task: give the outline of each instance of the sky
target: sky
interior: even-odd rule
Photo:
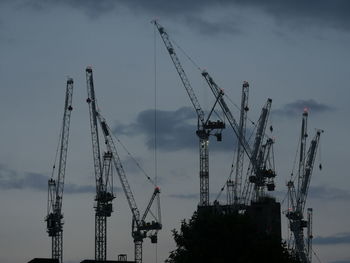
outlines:
[[[313,136],[317,127],[323,130],[306,206],[314,209],[313,221],[315,262],[343,263],[350,262],[349,246],[350,242],[350,183],[348,168],[350,144],[348,138],[350,107],[348,101],[350,97],[350,2],[346,0],[277,1],[237,0],[200,1],[76,0],[0,0],[0,73],[1,85],[0,108],[1,132],[0,145],[0,261],[10,263],[26,262],[35,257],[50,257],[50,240],[46,233],[44,218],[47,212],[47,181],[51,176],[62,120],[66,80],[71,76],[74,80],[73,109],[71,121],[63,207],[64,219],[64,262],[71,263],[94,257],[94,176],[86,90],[85,67],[93,67],[96,95],[99,107],[116,136],[126,146],[132,157],[119,144],[118,148],[130,184],[140,211],[144,210],[154,189],[132,159],[134,159],[151,178],[156,178],[161,190],[162,217],[163,229],[159,234],[159,243],[153,246],[147,239],[144,243],[144,262],[163,262],[175,247],[170,230],[179,227],[182,220],[191,216],[199,201],[199,179],[198,140],[195,135],[196,115],[160,37],[150,22],[155,18],[165,27],[171,38],[185,52],[177,51],[203,109],[209,111],[214,101],[211,93],[191,60],[211,74],[230,100],[229,106],[237,120],[243,80],[250,83],[248,122],[256,121],[267,98],[273,100],[269,125],[273,126],[274,147],[277,177],[277,198],[282,202],[287,191],[286,184],[293,170],[303,109],[309,108],[309,139]],[[108,259],[116,259],[118,254],[128,254],[129,259],[133,259],[133,247],[131,235],[131,214],[115,172],[116,199],[112,216],[108,221]],[[234,138],[229,128],[223,132],[223,142],[210,141],[210,197],[214,200],[228,177],[234,153]],[[288,238],[287,221],[283,219],[283,236]],[[285,200],[281,205],[284,212],[287,208]],[[321,161],[323,170],[317,169]]]

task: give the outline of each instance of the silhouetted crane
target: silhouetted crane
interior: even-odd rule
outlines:
[[[52,259],[58,259],[60,263],[63,261],[63,224],[62,203],[64,187],[65,173],[67,157],[70,122],[70,118],[72,109],[73,82],[73,78],[68,78],[66,88],[64,111],[62,127],[59,144],[59,163],[57,177],[58,178],[54,179],[55,165],[53,167],[52,177],[48,182],[48,202],[47,215],[45,219],[47,223],[47,233],[52,239]]]
[[[160,189],[157,185],[155,187],[150,200],[146,209],[142,216],[141,216],[131,189],[129,184],[122,164],[112,137],[112,133],[105,119],[101,114],[97,107],[91,107],[92,114],[98,122],[103,134],[108,151],[111,156],[111,161],[113,162],[120,180],[121,185],[129,205],[132,215],[132,236],[134,240],[135,252],[135,263],[142,263],[142,244],[144,239],[148,237],[150,238],[152,243],[157,243],[157,233],[162,227],[161,220],[159,196],[160,194]],[[153,214],[155,220],[148,222],[145,221],[148,214],[153,203],[157,197],[157,209],[158,213],[155,217]],[[93,99],[96,103],[95,93],[92,78],[88,78],[92,81],[88,86],[88,95],[93,95]],[[87,68],[91,75],[92,77],[92,68]],[[97,133],[97,126],[96,128],[96,135]]]
[[[209,114],[206,116],[198,100],[187,76],[175,51],[168,35],[163,26],[161,26],[155,19],[153,22],[157,28],[164,43],[185,89],[186,90],[195,110],[197,114],[198,120],[197,130],[196,133],[199,138],[199,142],[200,170],[199,174],[200,180],[200,197],[199,206],[208,206],[209,204],[209,136],[212,135],[216,136],[217,140],[220,141],[222,137],[221,132],[225,127],[225,123],[220,120],[214,121],[210,121],[210,118],[218,101],[220,94],[216,97],[216,101],[213,106]],[[214,135],[211,131],[215,131]]]
[[[286,215],[289,221],[289,226],[294,238],[292,241],[292,248],[303,263],[310,263],[312,259],[312,209],[308,209],[307,221],[304,218],[304,213],[306,201],[315,159],[320,138],[320,136],[323,131],[318,129],[310,144],[308,151],[306,153],[307,136],[308,138],[307,127],[308,113],[306,109],[302,116],[302,121],[300,143],[297,189],[295,189],[293,178],[287,183],[288,190],[289,204],[290,206]],[[305,241],[304,234],[304,228],[307,228],[307,236]]]
[[[98,131],[97,112],[97,108],[94,90],[93,75],[92,70],[89,66],[86,70],[86,75],[88,99],[87,100],[89,107],[90,124],[91,132],[93,155],[94,168],[96,184],[95,211],[95,260],[100,261],[106,261],[107,257],[107,217],[110,217],[113,211],[112,202],[115,197],[113,191],[112,160],[112,153],[108,151],[103,154],[103,162],[101,162],[100,148]]]

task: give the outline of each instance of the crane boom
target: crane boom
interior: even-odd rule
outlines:
[[[155,20],[153,22],[154,24],[157,28],[166,47],[175,67],[185,88],[192,103],[197,113],[197,115],[203,126],[205,123],[205,115],[196,96],[188,78],[183,68],[182,67],[178,57],[172,44],[167,33],[161,25]]]
[[[90,126],[92,143],[93,157],[94,168],[96,184],[96,192],[98,191],[99,179],[102,175],[102,165],[100,149],[98,130],[97,117],[97,108],[95,94],[92,68],[87,66],[86,70],[87,92],[88,95],[87,102],[89,106]]]
[[[241,134],[239,126],[236,121],[232,114],[223,97],[224,93],[223,89],[222,89],[216,84],[214,80],[209,74],[207,71],[203,71],[202,74],[210,88],[215,98],[219,98],[219,104],[223,111],[232,128],[245,152],[250,160],[252,161],[252,151],[248,143],[245,139],[243,135]]]
[[[106,122],[105,118],[102,116],[100,112],[97,115],[98,120],[100,124],[107,146],[108,150],[112,153],[113,158],[113,162],[118,174],[124,193],[126,197],[133,216],[133,221],[134,219],[137,225],[137,227],[140,223],[140,213],[138,208],[130,186],[127,179],[124,169],[117,151],[116,147],[112,138],[111,131],[109,127]]]
[[[298,173],[298,189],[301,189],[301,185],[303,180],[303,175],[305,166],[306,148],[308,134],[307,134],[308,114],[307,109],[304,109],[304,111],[302,115],[302,123],[301,127],[300,144],[299,160]]]
[[[297,208],[298,210],[303,212],[304,210],[310,182],[314,164],[315,159],[318,146],[321,132],[319,129],[316,133],[316,134],[310,144],[310,147],[306,156],[306,159],[305,166],[302,179],[301,186],[298,193],[298,201],[299,207]]]
[[[65,99],[64,111],[61,135],[60,140],[60,148],[58,174],[56,180],[52,178],[48,180],[48,213],[45,219],[47,223],[47,231],[50,237],[52,237],[52,259],[58,259],[60,263],[62,262],[63,258],[63,225],[62,202],[63,198],[65,174],[67,157],[69,136],[70,120],[72,108],[73,84],[73,79],[69,78],[67,81]]]
[[[243,172],[244,156],[244,150],[240,142],[238,142],[237,149],[236,170],[235,176],[234,191],[234,200],[236,204],[241,194],[242,176]],[[245,137],[247,114],[247,113],[249,109],[248,104],[249,87],[249,83],[245,81],[244,80],[242,87],[241,107],[240,112],[239,131],[239,135],[240,133],[242,137]]]
[[[251,191],[252,183],[254,184],[257,191],[262,189],[261,187],[265,186],[265,162],[267,159],[263,156],[270,151],[262,152],[263,141],[267,124],[268,118],[270,112],[272,101],[271,99],[268,99],[261,112],[258,123],[253,146],[253,150],[251,154],[250,164],[251,168],[249,171],[250,175],[246,179],[242,195],[242,202],[247,203],[250,199],[250,195]],[[273,141],[271,139],[267,145],[267,146],[272,145]],[[268,147],[265,149],[272,149]]]

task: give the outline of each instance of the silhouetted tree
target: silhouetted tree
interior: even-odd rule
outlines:
[[[177,248],[171,252],[169,258],[165,261],[168,263],[194,263],[198,262],[213,263],[226,263],[230,262],[235,263],[253,263],[257,262],[262,263],[299,263],[299,261],[292,257],[288,252],[284,244],[281,244],[279,238],[269,236],[259,229],[247,215],[236,213],[227,213],[216,212],[212,209],[204,209],[199,212],[195,212],[189,221],[182,220],[180,231],[174,230],[172,231]]]

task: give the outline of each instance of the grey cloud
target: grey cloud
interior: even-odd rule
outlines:
[[[222,29],[218,26],[223,26],[232,33],[236,33],[235,27],[228,24],[233,22],[226,17],[221,17],[219,22],[210,22],[204,19],[204,11],[209,11],[218,8],[226,9],[249,8],[264,12],[277,20],[279,24],[284,24],[301,25],[307,26],[312,25],[333,27],[345,30],[350,30],[350,2],[346,0],[336,0],[332,1],[324,0],[291,0],[287,1],[275,0],[219,0],[215,1],[209,0],[195,0],[189,1],[181,0],[175,1],[153,0],[101,0],[97,1],[93,0],[63,0],[59,1],[53,0],[32,0],[25,3],[36,9],[42,9],[51,5],[64,5],[81,10],[92,17],[98,17],[108,13],[118,13],[121,9],[126,8],[135,13],[145,12],[149,15],[156,16],[163,16],[175,18],[179,18],[181,21],[188,22],[194,17],[203,17],[202,21],[198,20],[195,24],[198,30],[207,33],[222,33]],[[219,29],[218,31],[212,29]]]
[[[0,189],[6,190],[21,189],[27,189],[43,191],[48,191],[48,183],[49,177],[38,173],[30,173],[32,172],[20,174],[15,171],[11,169],[6,168],[4,165],[0,165]],[[95,187],[88,185],[83,186],[69,183],[71,184],[65,184],[65,193],[70,194],[87,193],[91,193],[95,192]]]
[[[334,108],[325,104],[321,103],[318,102],[312,99],[308,99],[310,100],[299,100],[286,104],[280,108],[271,111],[271,114],[281,117],[288,117],[286,118],[300,116],[306,107],[311,114],[318,113],[330,112],[334,110]]]
[[[169,194],[168,197],[169,197],[177,199],[190,200],[199,200],[200,195],[198,194],[200,193],[191,193],[187,194]],[[221,200],[223,197],[223,195],[220,195],[220,196],[216,193],[211,193],[210,195],[210,199],[212,203],[215,200],[220,202],[221,204]],[[225,201],[222,202],[226,202],[226,199]]]
[[[168,196],[172,198],[181,199],[190,200],[199,199],[199,194],[169,194]]]
[[[323,186],[310,186],[308,193],[308,198],[323,201],[321,202],[331,201],[329,202],[336,201],[350,201],[350,191],[334,187],[327,186],[321,185]],[[285,190],[278,190],[274,192],[274,195],[281,199],[285,198],[287,194],[287,188],[283,189]]]
[[[157,149],[165,151],[175,151],[185,149],[193,149],[197,150],[198,146],[198,139],[195,133],[197,129],[197,119],[194,111],[189,107],[183,107],[173,111],[169,111],[157,110]],[[146,138],[146,146],[150,149],[154,149],[154,117],[155,115],[154,110],[147,110],[140,112],[135,122],[127,125],[121,124],[115,125],[113,132],[117,135],[129,135],[127,136],[144,135]],[[215,138],[211,138],[210,147],[211,150],[234,150],[234,134],[228,126],[223,136],[224,138],[222,142],[216,142]]]
[[[329,262],[332,263],[350,263],[350,259],[348,260],[340,260]]]
[[[339,233],[329,236],[318,236],[313,239],[313,243],[315,244],[322,245],[329,245],[346,244],[350,244],[350,234],[349,232],[345,232],[343,233]]]
[[[350,199],[350,191],[338,188],[325,186],[310,186],[309,192],[309,196],[310,198],[319,199],[326,201],[338,201],[342,200],[349,201]]]
[[[234,34],[238,34],[242,33],[237,22],[230,19],[231,20],[225,21],[227,20],[212,21],[208,21],[203,18],[202,17],[193,15],[194,16],[189,16],[185,18],[185,20],[189,27],[194,28],[196,28],[199,32],[200,33],[204,35],[208,35],[227,34],[225,35]]]

